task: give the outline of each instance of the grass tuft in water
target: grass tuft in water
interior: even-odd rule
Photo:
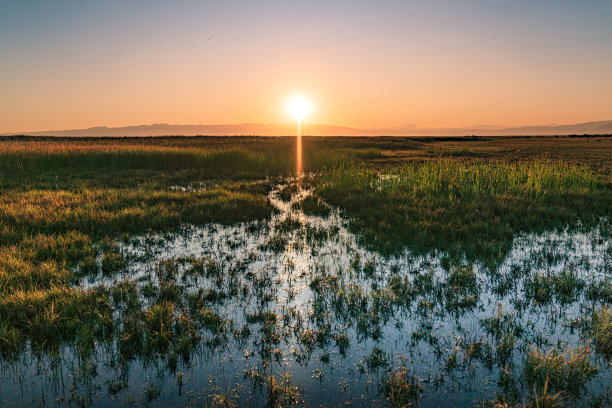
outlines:
[[[265,380],[265,385],[267,386],[268,392],[267,407],[274,408],[286,407],[297,404],[299,401],[300,393],[298,387],[292,383],[291,375],[288,372],[278,377],[273,374],[269,375]]]
[[[593,312],[590,323],[590,328],[592,336],[594,340],[596,350],[598,351],[608,360],[612,360],[612,307],[605,305],[602,308]]]
[[[380,391],[394,408],[399,408],[415,406],[418,398],[423,389],[418,378],[410,373],[404,363],[399,369],[390,371],[380,384],[379,389]]]
[[[554,391],[558,391],[567,392],[572,395],[578,395],[585,385],[588,380],[597,372],[597,368],[591,360],[591,349],[587,346],[581,347],[568,347],[564,349],[554,348],[547,350],[543,350],[535,347],[531,347],[528,353],[525,368],[525,375],[529,385],[543,388],[547,384],[550,389]]]

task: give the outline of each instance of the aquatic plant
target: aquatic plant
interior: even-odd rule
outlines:
[[[612,358],[612,307],[605,305],[600,309],[593,311],[590,322],[590,329],[595,345],[596,350],[600,352],[606,359],[611,360]]]
[[[543,350],[535,347],[531,347],[527,355],[525,366],[525,374],[527,381],[530,385],[535,385],[543,388],[546,384],[551,390],[567,392],[573,395],[577,395],[581,390],[589,379],[597,372],[597,366],[594,365],[591,359],[591,352],[588,346],[580,347],[568,347],[564,349],[554,348]]]
[[[414,406],[420,394],[423,390],[419,378],[411,374],[406,367],[404,363],[398,369],[390,371],[380,384],[379,389],[385,396],[393,408],[400,408]]]

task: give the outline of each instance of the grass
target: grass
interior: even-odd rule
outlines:
[[[135,185],[149,189],[165,189],[172,185],[188,186],[196,182],[260,180],[267,177],[286,176],[295,172],[295,153],[293,140],[285,138],[213,138],[170,138],[94,139],[26,138],[0,138],[0,187],[16,190],[30,190],[34,188],[55,189],[81,189],[91,187],[133,188]],[[335,151],[323,146],[311,148],[305,155],[304,164],[309,172],[335,168],[345,163],[381,157],[380,151],[374,148],[356,149],[349,146]]]
[[[526,297],[537,303],[546,303],[552,300],[554,292],[554,286],[555,282],[554,277],[547,273],[541,272],[536,272],[532,278],[526,282]]]
[[[532,299],[535,303],[544,304],[550,302],[555,297],[562,303],[571,302],[580,291],[584,288],[585,284],[583,280],[576,275],[575,271],[569,269],[565,269],[557,275],[553,275],[547,272],[537,272],[525,283],[525,294],[527,299]]]
[[[175,228],[183,223],[230,222],[260,218],[270,215],[271,209],[263,196],[246,192],[237,192],[228,187],[192,193],[138,189],[122,191],[111,189],[92,189],[81,192],[46,190],[7,192],[0,199],[0,289],[5,307],[0,306],[0,317],[10,332],[14,328],[38,344],[51,344],[48,338],[53,327],[70,338],[74,337],[72,327],[81,324],[91,325],[91,331],[97,332],[98,314],[108,314],[104,303],[89,303],[89,295],[70,287],[78,275],[97,274],[96,247],[104,248],[101,265],[104,274],[113,274],[125,267],[125,260],[113,240],[124,235]],[[74,319],[64,324],[48,322],[47,309],[34,307],[26,315],[15,312],[21,302],[31,303],[42,302],[62,311],[62,319]],[[52,335],[53,342],[61,340],[64,335]],[[72,311],[76,308],[88,311],[80,314]],[[42,330],[34,330],[39,325],[44,326]]]
[[[560,408],[566,406],[565,403],[566,398],[562,391],[555,394],[551,394],[548,389],[548,379],[539,393],[535,386],[532,393],[530,393],[528,400],[523,402],[515,401],[506,401],[503,397],[501,400],[483,404],[483,406],[494,408]]]
[[[612,199],[607,151],[576,140],[575,151],[562,154],[551,144],[531,142],[541,154],[514,149],[522,140],[470,141],[391,138],[304,138],[306,175],[301,185],[314,193],[294,205],[294,210],[323,217],[340,208],[363,243],[385,255],[408,248],[417,253],[449,252],[442,263],[447,274],[439,279],[432,270],[404,271],[399,266],[389,276],[383,257],[353,255],[348,270],[300,272],[302,266],[286,258],[287,281],[281,282],[266,268],[253,275],[245,265],[263,259],[232,259],[230,254],[165,259],[157,263],[141,282],[121,275],[133,261],[122,242],[135,235],[179,230],[182,225],[266,220],[275,212],[266,197],[275,185],[293,175],[293,139],[265,138],[53,139],[37,138],[0,138],[0,356],[7,361],[18,358],[29,347],[38,356],[56,354],[64,347],[72,347],[85,366],[101,345],[113,351],[112,364],[126,370],[132,362],[170,370],[183,385],[182,369],[188,370],[199,347],[222,351],[231,339],[256,352],[265,370],[286,359],[329,363],[362,351],[362,340],[374,341],[376,346],[364,355],[365,367],[372,372],[389,366],[390,353],[381,348],[390,323],[423,318],[413,335],[443,357],[448,376],[477,363],[492,369],[496,351],[499,367],[509,367],[535,338],[528,337],[515,314],[501,311],[480,323],[493,342],[469,338],[448,357],[438,337],[436,320],[450,313],[458,326],[460,316],[477,307],[489,283],[469,262],[502,259],[516,234],[591,224],[610,214]],[[525,356],[525,369],[532,406],[554,406],[567,395],[577,395],[596,371],[589,348],[552,348],[545,351],[543,340]],[[588,328],[595,350],[610,359],[610,282],[586,282],[569,268],[558,274],[521,272],[513,276],[507,290],[512,292],[514,280],[524,282],[526,299],[544,307],[554,302],[571,303],[584,291],[587,301],[603,305],[589,317]],[[338,230],[308,226],[297,218],[287,218],[252,251],[267,250],[279,257],[301,237],[314,248],[338,237]],[[424,390],[419,379],[405,365],[386,374],[378,389],[392,406],[412,406]],[[289,373],[280,376],[264,371],[261,381],[269,406],[287,406],[302,398]],[[312,308],[301,314],[290,301],[303,299],[298,285],[303,277],[313,294]],[[252,300],[238,322],[223,309],[231,303]],[[100,274],[112,284],[87,289],[74,285]],[[238,406],[239,397],[229,391],[215,400],[219,405]],[[152,382],[144,397],[154,400],[164,391]],[[287,202],[300,189],[293,183],[279,194]],[[290,296],[287,305],[277,308],[284,284]],[[281,349],[284,339],[294,339],[296,347],[288,353]],[[319,358],[312,358],[318,348],[324,350]],[[203,279],[209,286],[195,287]]]
[[[608,303],[612,303],[612,282],[607,280],[603,280],[598,282],[597,282],[590,285],[587,291],[587,297],[594,301],[600,301]]]
[[[0,183],[13,189],[29,189],[33,186],[67,188],[97,186],[131,188],[134,184],[151,188],[166,187],[173,184],[187,185],[195,181],[219,179],[244,180],[258,179],[290,172],[292,168],[289,152],[290,145],[278,146],[262,143],[248,150],[239,146],[210,146],[204,149],[191,146],[176,146],[138,141],[128,144],[115,141],[106,142],[90,141],[60,141],[47,143],[43,149],[25,140],[22,148],[14,147],[5,153],[0,153]]]
[[[402,365],[399,369],[390,371],[383,380],[379,388],[393,408],[402,408],[416,406],[417,400],[423,388],[420,384],[420,380],[409,372],[405,365]]]
[[[585,385],[586,382],[597,372],[597,368],[591,360],[590,348],[586,347],[567,348],[563,350],[556,348],[552,348],[548,350],[544,350],[532,347],[528,353],[525,368],[525,375],[528,383],[542,388],[546,386],[555,391],[567,392],[572,395],[578,395]]]
[[[450,273],[446,284],[445,295],[448,309],[453,310],[468,308],[468,309],[476,305],[479,289],[475,271],[470,267],[465,266],[463,267],[454,268]]]
[[[600,309],[594,311],[591,318],[590,327],[592,336],[595,344],[595,348],[608,360],[612,360],[612,307],[605,305]]]
[[[116,242],[133,234],[174,229],[185,223],[199,224],[211,222],[230,223],[264,218],[271,214],[272,208],[265,198],[270,187],[262,180],[254,183],[250,180],[287,172],[288,161],[282,147],[273,150],[264,143],[259,149],[223,148],[200,149],[118,142],[45,140],[37,142],[27,139],[0,142],[7,147],[0,154],[0,309],[0,349],[9,351],[22,348],[24,340],[29,340],[38,347],[55,347],[63,342],[70,342],[82,335],[104,341],[112,310],[105,291],[84,291],[71,287],[77,277],[98,274],[98,254],[102,253],[100,266],[103,274],[112,275],[122,270],[127,263]],[[150,321],[146,320],[144,340],[138,338],[138,325],[143,323],[140,316],[132,316],[123,330],[132,328],[136,334],[122,333],[122,349],[133,348],[128,354],[137,353],[142,343],[145,348],[161,350],[168,339],[167,332],[149,327]],[[208,179],[214,180],[201,189],[172,189],[173,183],[190,183]],[[171,285],[165,285],[158,294],[170,300],[174,298]],[[203,320],[215,325],[207,313]],[[154,307],[146,313],[162,312]]]
[[[312,196],[308,196],[303,200],[299,202],[294,204],[294,208],[301,209],[305,214],[319,216],[327,216],[330,212],[330,208],[323,203],[317,198]]]
[[[268,398],[266,406],[271,408],[282,407],[286,407],[297,404],[299,401],[300,394],[299,390],[292,382],[291,376],[288,372],[282,375],[276,376],[273,374],[270,375],[264,380],[268,390]]]
[[[55,349],[64,342],[70,342],[81,339],[83,335],[91,334],[98,338],[107,338],[113,331],[111,312],[112,311],[107,292],[100,290],[94,290],[86,292],[66,287],[56,286],[46,290],[38,290],[16,291],[10,294],[6,293],[0,300],[0,317],[4,334],[0,337],[1,351],[15,351],[20,349],[24,346],[23,339],[29,339],[35,349]]]
[[[368,246],[384,253],[393,253],[407,247],[418,252],[428,252],[433,248],[444,250],[454,255],[466,254],[470,259],[498,259],[506,253],[516,233],[538,231],[559,226],[574,226],[598,222],[600,217],[608,215],[612,204],[612,185],[589,168],[565,163],[543,160],[511,162],[496,160],[441,159],[409,162],[390,166],[383,170],[351,165],[323,174],[318,183],[318,194],[330,204],[340,206],[353,220],[353,230],[359,233]]]
[[[481,323],[485,330],[494,337],[497,345],[497,355],[500,365],[505,365],[508,360],[510,359],[515,347],[515,345],[523,332],[523,328],[517,324],[515,315],[503,311],[501,305],[498,305],[497,311],[494,317],[483,319]]]

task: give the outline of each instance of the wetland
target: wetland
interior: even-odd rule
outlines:
[[[47,138],[13,137],[0,139],[0,403],[4,406],[376,406],[609,406],[612,401],[612,243],[612,140],[608,138],[304,138],[304,174],[296,176],[293,138]]]

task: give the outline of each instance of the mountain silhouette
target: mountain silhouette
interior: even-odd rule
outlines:
[[[320,136],[456,136],[469,135],[492,136],[531,135],[611,134],[612,134],[612,120],[573,124],[542,126],[506,127],[482,125],[467,127],[448,128],[418,127],[412,125],[384,128],[370,128],[366,129],[322,124],[302,124],[302,134]],[[255,123],[204,125],[175,125],[159,123],[161,124],[128,126],[124,127],[93,127],[85,129],[53,130],[5,133],[2,135],[12,135],[82,137],[100,137],[109,136],[113,137],[156,136],[168,136],[179,135],[183,136],[210,135],[228,136],[233,135],[287,136],[296,135],[296,124],[267,124]]]

